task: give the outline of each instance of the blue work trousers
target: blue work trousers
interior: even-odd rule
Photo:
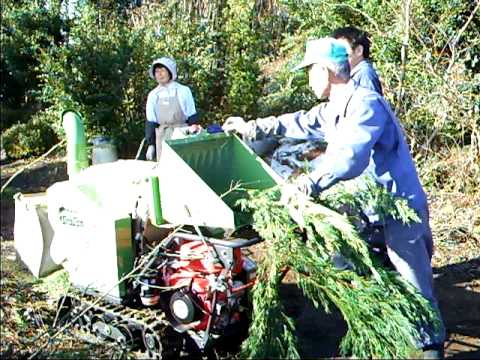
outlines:
[[[415,286],[424,297],[428,299],[434,309],[437,313],[441,323],[439,331],[434,331],[432,325],[423,326],[419,329],[421,334],[422,339],[419,347],[424,347],[435,344],[442,344],[446,338],[445,329],[436,298],[434,294],[431,261],[433,250],[433,244],[432,235],[429,223],[429,219],[428,208],[417,212],[422,220],[422,223],[413,223],[406,225],[401,222],[390,218],[385,221],[383,225],[383,236],[389,259],[398,273],[405,279]],[[377,234],[376,240],[377,242],[379,237]]]

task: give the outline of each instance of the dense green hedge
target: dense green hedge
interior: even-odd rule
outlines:
[[[399,114],[415,151],[458,144],[470,146],[480,153],[479,117],[480,69],[480,21],[475,3],[467,0],[412,0],[409,14],[405,15],[405,1],[351,0],[340,2],[280,0],[276,1],[232,0],[146,2],[141,6],[134,7],[138,2],[117,3],[119,11],[111,12],[108,6],[99,8],[94,0],[77,7],[76,17],[65,11],[66,1],[58,0],[50,2],[56,10],[52,12],[44,11],[47,1],[36,0],[32,3],[8,1],[4,10],[6,22],[2,22],[2,34],[6,50],[2,52],[2,69],[6,63],[12,70],[18,55],[23,60],[21,69],[32,82],[19,87],[35,89],[28,92],[57,136],[61,135],[58,113],[63,109],[73,107],[84,116],[88,136],[101,133],[113,136],[121,148],[134,149],[143,136],[144,108],[148,91],[156,85],[146,74],[152,59],[166,55],[173,56],[178,62],[179,81],[191,87],[204,124],[221,121],[227,116],[234,114],[252,118],[310,107],[317,102],[307,85],[307,79],[304,72],[291,73],[290,69],[301,59],[307,39],[327,35],[338,26],[353,25],[369,30],[373,43],[372,53],[383,83],[386,96]],[[44,144],[32,144],[31,150],[13,151],[8,149],[13,134],[21,139],[26,125],[15,125],[14,129],[5,132],[3,142],[10,157],[32,155],[52,142],[39,139]],[[13,113],[22,105],[11,96],[8,103],[2,100],[2,115]],[[408,43],[406,62],[401,62],[402,43]],[[41,32],[40,24],[47,20],[56,25]],[[34,16],[35,22],[25,22],[25,16]],[[18,118],[3,128],[25,119]]]
[[[39,73],[39,56],[45,49],[62,44],[63,38],[62,33],[68,32],[68,24],[60,15],[60,8],[61,0],[49,0],[49,8],[46,0],[32,0],[28,1],[14,0],[1,0],[1,46],[0,59],[1,63],[0,70],[1,127],[2,131],[16,123],[29,121],[23,115],[31,112],[39,102],[38,93],[40,86]]]
[[[20,158],[32,155],[40,155],[46,152],[51,147],[57,143],[58,139],[56,134],[50,125],[51,118],[47,112],[40,112],[32,117],[32,118],[29,122],[16,124],[7,129],[2,135],[2,144],[10,157],[16,158]]]

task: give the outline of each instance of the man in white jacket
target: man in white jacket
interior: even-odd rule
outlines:
[[[159,161],[161,153],[161,145],[164,140],[168,140],[171,136],[175,127],[181,127],[194,124],[199,120],[191,90],[187,87],[175,81],[177,77],[177,73],[176,62],[171,58],[165,57],[154,60],[150,67],[149,72],[150,77],[157,81],[158,85],[148,95],[146,107],[146,118],[145,133],[146,141],[148,146],[146,156],[147,160],[155,160]]]

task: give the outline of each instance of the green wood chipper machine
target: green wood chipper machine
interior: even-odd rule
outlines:
[[[61,114],[67,139],[68,180],[55,183],[42,194],[16,194],[15,199],[15,247],[26,266],[39,278],[64,267],[75,290],[59,300],[58,313],[64,324],[69,321],[82,331],[88,331],[152,358],[176,357],[183,351],[205,351],[223,339],[238,339],[248,325],[250,311],[247,293],[256,282],[256,263],[242,250],[261,241],[249,227],[250,216],[237,206],[237,200],[245,196],[247,189],[267,189],[280,183],[279,177],[239,137],[222,133],[205,134],[164,141],[160,163],[138,160],[121,160],[89,166],[82,120],[77,112],[67,111]]]

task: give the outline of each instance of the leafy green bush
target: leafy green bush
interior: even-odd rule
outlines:
[[[116,14],[105,13],[87,4],[82,8],[81,16],[72,22],[69,40],[66,44],[51,49],[41,56],[42,82],[42,101],[56,111],[68,108],[77,109],[84,118],[87,136],[106,134],[113,136],[121,149],[133,145],[137,146],[143,136],[146,97],[149,91],[157,85],[148,75],[147,70],[154,59],[163,56],[171,56],[176,59],[178,68],[178,81],[192,88],[198,112],[203,116],[203,123],[207,124],[224,118],[225,111],[241,111],[245,113],[254,111],[260,87],[257,81],[259,73],[258,66],[251,54],[251,46],[243,50],[245,58],[236,59],[236,50],[243,45],[241,38],[236,38],[234,48],[229,38],[236,36],[236,31],[243,21],[253,44],[256,34],[250,27],[251,18],[254,14],[251,5],[245,7],[245,17],[230,26],[229,33],[223,30],[223,17],[231,7],[218,6],[212,8],[213,15],[210,21],[197,17],[191,17],[176,1],[150,7],[135,26]],[[230,53],[230,62],[239,61],[234,65],[228,65],[225,58]],[[60,125],[58,119],[54,127],[60,134]],[[232,0],[232,7],[237,2]]]
[[[1,104],[0,112],[2,118],[0,122],[0,130],[3,132],[11,126],[18,123],[23,123],[28,122],[32,115],[36,113],[36,109],[28,108],[29,107],[14,108]]]
[[[15,159],[33,155],[40,155],[44,153],[50,148],[57,143],[58,140],[54,130],[50,125],[53,120],[50,114],[43,112],[37,114],[27,123],[21,123],[14,125],[5,131],[2,135],[2,145],[8,157]]]
[[[279,52],[281,59],[276,61],[284,64],[283,68],[273,73],[266,83],[260,102],[262,116],[270,110],[274,113],[312,107],[317,100],[310,95],[305,76],[301,74],[289,74],[287,69],[302,58],[306,39],[329,35],[333,29],[340,26],[353,25],[368,31],[373,44],[371,54],[382,81],[386,98],[392,105],[405,127],[412,148],[416,152],[456,145],[462,146],[472,144],[476,155],[480,157],[480,148],[474,144],[480,143],[479,127],[480,61],[479,55],[480,19],[475,3],[464,0],[435,1],[425,0],[413,0],[407,15],[404,2],[388,2],[381,5],[375,0],[361,2],[350,0],[339,3],[330,3],[322,1],[296,1],[284,0],[279,5],[288,15]],[[403,62],[401,55],[402,45],[406,41],[408,52]]]
[[[43,0],[23,1],[3,0],[1,7],[1,39],[2,45],[0,57],[1,64],[0,69],[0,95],[2,103],[2,130],[3,130],[18,122],[27,122],[29,117],[18,116],[32,111],[33,105],[38,105],[39,100],[37,94],[39,87],[38,55],[45,50],[62,42],[63,38],[62,32],[66,33],[68,25],[61,16],[61,0],[53,0],[49,1]]]
[[[191,7],[184,7],[180,2],[170,1],[149,9],[144,15],[144,23],[141,30],[149,40],[145,41],[151,45],[150,54],[156,54],[151,58],[167,55],[177,59],[179,81],[192,89],[198,111],[202,116],[202,123],[207,124],[217,121],[221,121],[230,114],[246,115],[257,112],[257,101],[261,92],[260,68],[258,62],[263,53],[262,45],[264,38],[259,31],[255,8],[255,0],[226,0],[206,4],[205,14],[194,13]],[[152,80],[151,84],[152,88],[156,85]]]
[[[258,60],[262,54],[260,38],[256,33],[254,27],[255,21],[255,2],[248,0],[231,0],[227,2],[227,6],[224,11],[225,24],[223,29],[225,38],[225,78],[227,79],[225,93],[225,107],[224,111],[228,114],[234,114],[242,116],[246,116],[257,112],[257,102],[260,95],[261,86],[260,81],[260,69],[258,64]]]
[[[480,67],[480,42],[478,8],[469,0],[414,0],[407,15],[404,7],[406,2],[388,2],[347,0],[342,2],[274,0],[223,0],[203,2],[187,2],[172,0],[153,2],[132,8],[122,3],[118,11],[112,12],[92,1],[77,2],[77,16],[70,20],[60,10],[66,3],[61,0],[51,1],[52,15],[45,13],[45,1],[36,0],[29,10],[26,2],[8,2],[1,34],[6,38],[1,68],[14,69],[14,53],[25,54],[20,72],[11,71],[19,79],[26,79],[36,90],[37,78],[42,82],[39,90],[27,93],[51,111],[58,112],[66,108],[74,108],[84,116],[87,135],[107,134],[115,138],[120,149],[135,147],[143,136],[146,96],[156,83],[148,77],[147,70],[153,59],[162,56],[172,56],[177,60],[179,81],[191,88],[204,125],[223,120],[228,115],[240,115],[250,118],[310,108],[317,102],[309,88],[305,72],[290,72],[291,68],[302,58],[306,39],[329,35],[337,26],[353,25],[369,31],[373,44],[371,52],[382,81],[386,99],[392,104],[405,128],[414,152],[454,145],[470,145],[479,156],[480,133],[478,129],[480,81],[478,71]],[[40,26],[47,18],[52,20],[53,28],[42,32]],[[408,43],[406,61],[401,56],[403,43]],[[52,125],[59,135],[60,125],[58,117]],[[61,28],[64,35],[54,37]]]
[[[146,61],[142,70],[142,76],[147,82],[148,87],[145,89],[144,96],[157,85],[155,81],[148,78],[147,73],[148,66],[156,58],[163,56],[171,56],[176,60],[177,64],[179,82],[190,87],[193,94],[197,110],[201,115],[204,124],[213,122],[221,111],[221,107],[225,84],[225,79],[222,69],[222,60],[219,55],[222,51],[222,34],[218,27],[221,22],[221,6],[213,6],[208,10],[211,14],[211,21],[189,13],[179,2],[172,1],[146,10],[142,17],[144,21],[137,29],[145,36],[146,51],[148,55],[143,57]],[[142,119],[144,112],[142,108]]]
[[[82,10],[81,16],[73,20],[68,42],[62,46],[52,47],[49,51],[42,54],[40,67],[42,71],[42,101],[57,112],[70,108],[77,110],[83,117],[87,135],[106,134],[110,135],[123,145],[133,141],[138,143],[142,137],[143,129],[143,117],[138,116],[142,107],[146,82],[144,65],[140,60],[140,51],[143,47],[143,38],[137,31],[130,31],[125,20],[114,13],[101,12],[88,4]],[[55,129],[60,133],[60,118],[55,118]]]

